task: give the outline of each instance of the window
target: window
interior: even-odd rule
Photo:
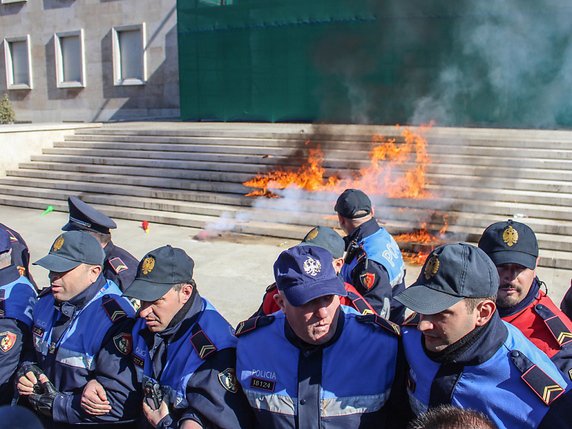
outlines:
[[[4,39],[5,66],[6,70],[7,89],[32,89],[31,57],[30,40],[30,35],[8,38]]]
[[[85,87],[85,74],[84,39],[83,30],[61,33],[54,34],[55,54],[57,88],[74,88]]]
[[[145,83],[146,79],[146,63],[145,40],[145,23],[138,25],[115,27],[112,32],[113,46],[113,57],[114,85],[141,85]]]

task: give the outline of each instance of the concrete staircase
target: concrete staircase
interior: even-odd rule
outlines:
[[[227,229],[237,232],[300,239],[312,225],[338,225],[332,208],[338,193],[288,192],[286,199],[246,198],[249,191],[242,183],[257,174],[278,168],[296,168],[306,160],[308,144],[319,145],[325,154],[324,165],[327,175],[347,175],[367,166],[372,134],[400,137],[396,127],[341,125],[168,123],[125,123],[105,125],[101,128],[81,130],[38,155],[0,179],[0,204],[42,209],[51,204],[56,210],[67,211],[67,195],[77,195],[113,217],[202,228],[217,232]],[[433,128],[425,133],[432,162],[427,168],[426,177],[431,198],[419,199],[392,199],[373,196],[377,217],[391,233],[409,232],[424,223],[431,232],[439,231],[446,216],[449,227],[443,239],[450,241],[477,241],[484,228],[491,223],[513,217],[530,225],[537,233],[541,249],[541,266],[572,269],[572,144],[572,132],[556,131]],[[412,160],[402,168],[412,166]]]

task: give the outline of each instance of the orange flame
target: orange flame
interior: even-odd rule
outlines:
[[[246,196],[264,196],[274,198],[279,196],[271,190],[281,190],[291,186],[311,192],[322,191],[340,192],[347,188],[361,188],[364,192],[374,195],[383,195],[393,198],[425,198],[429,196],[425,188],[425,171],[430,161],[427,151],[427,141],[421,134],[417,134],[408,129],[402,129],[400,141],[395,138],[388,138],[378,135],[372,136],[372,145],[368,167],[360,169],[358,174],[354,178],[341,179],[335,175],[326,177],[326,171],[323,166],[324,156],[320,147],[309,148],[306,162],[300,167],[294,171],[279,169],[257,176],[242,184],[255,189]],[[306,146],[311,142],[307,141]]]

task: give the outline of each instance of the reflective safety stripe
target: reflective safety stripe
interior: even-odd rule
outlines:
[[[389,396],[390,390],[388,390],[384,393],[373,395],[365,395],[349,397],[344,397],[324,399],[321,402],[321,417],[335,417],[356,414],[363,414],[377,411],[383,407]]]
[[[91,371],[95,369],[95,364],[94,357],[86,354],[64,348],[60,346],[57,352],[56,360],[66,365],[78,368],[83,368]]]
[[[390,392],[389,390],[384,393],[373,395],[365,395],[359,396],[321,399],[321,417],[335,417],[374,412],[382,408],[385,404]],[[246,390],[245,393],[251,406],[256,409],[267,411],[274,413],[293,416],[296,414],[295,406],[297,399],[285,395],[273,394],[261,394],[257,392]]]
[[[263,410],[275,413],[293,416],[295,415],[295,402],[297,402],[297,398],[292,398],[286,395],[270,394],[262,394],[249,390],[245,390],[245,393],[250,404],[254,409]]]

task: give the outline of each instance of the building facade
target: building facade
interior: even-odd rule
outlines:
[[[16,113],[16,120],[26,122],[89,122],[140,119],[179,118],[179,87],[176,0],[44,0],[40,1],[14,0],[0,0],[0,39],[2,46],[0,56],[0,94],[7,93]]]

